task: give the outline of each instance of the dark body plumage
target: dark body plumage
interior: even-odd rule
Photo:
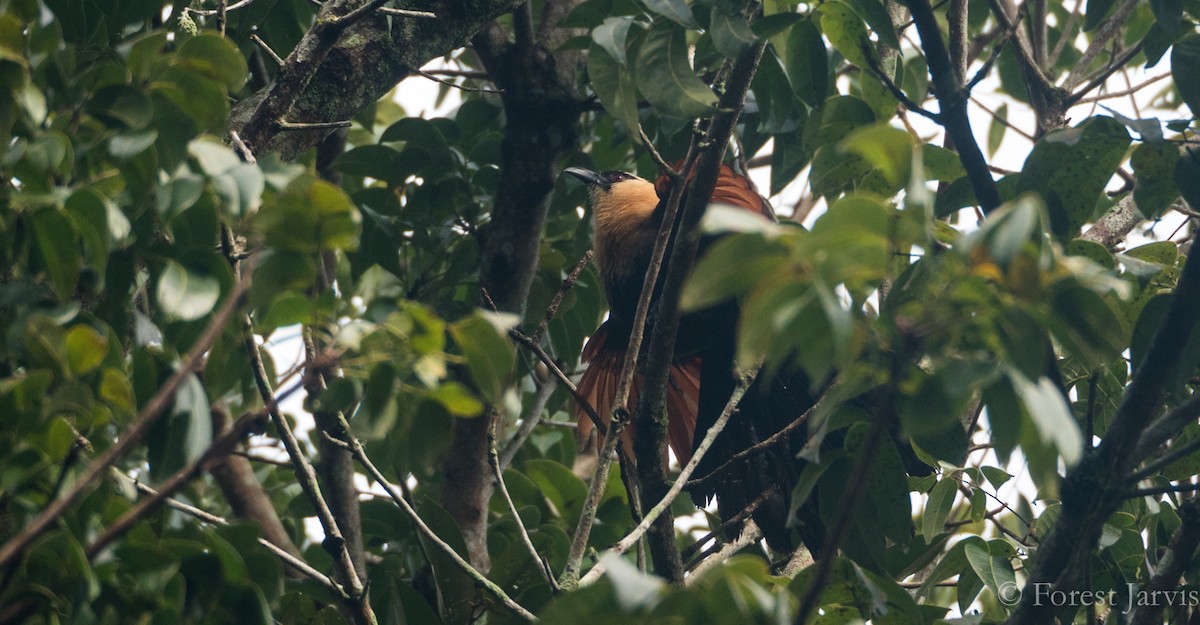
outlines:
[[[622,171],[598,172],[574,168],[566,171],[589,185],[594,220],[595,258],[610,306],[610,315],[585,346],[583,358],[590,363],[579,383],[579,391],[605,420],[610,413],[638,302],[669,193],[669,179],[663,177],[655,184]],[[689,461],[693,449],[720,415],[737,383],[734,371],[738,303],[730,300],[704,310],[688,313],[681,318],[667,393],[670,446],[682,463]],[[804,441],[802,427],[787,440],[724,469],[720,475],[691,490],[692,499],[701,506],[715,496],[722,519],[731,519],[768,490],[772,490],[752,515],[774,550],[790,550],[795,544],[788,526],[789,497],[801,466],[795,455]],[[730,422],[698,466],[695,477],[702,478],[740,452],[776,433],[814,404],[807,379],[796,373],[756,381],[748,390]],[[769,206],[746,177],[723,164],[710,202],[736,207],[775,220]],[[820,526],[811,510],[802,510],[800,534],[811,549],[821,540]],[[580,432],[585,437],[594,429],[588,417],[580,416]],[[623,443],[632,458],[631,433]],[[714,241],[710,237],[701,240],[701,252]],[[640,392],[640,374],[632,391]]]

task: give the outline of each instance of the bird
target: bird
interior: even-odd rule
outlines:
[[[665,174],[653,182],[624,171],[598,171],[571,166],[565,172],[587,185],[592,210],[594,259],[609,306],[609,315],[588,340],[580,358],[588,364],[578,383],[579,396],[607,423],[621,373],[635,314],[673,181]],[[731,300],[681,316],[666,393],[669,446],[682,464],[689,462],[694,448],[721,414],[738,382],[734,364],[739,303]],[[740,530],[742,513],[753,502],[758,502],[752,516],[772,549],[791,552],[796,543],[789,521],[791,489],[803,464],[794,457],[805,436],[800,430],[759,454],[751,454],[690,491],[693,501],[701,507],[715,499],[720,516],[734,536]],[[793,370],[788,374],[756,379],[746,391],[736,413],[699,463],[694,475],[700,479],[725,464],[734,455],[778,432],[815,403],[813,389],[801,370]],[[710,203],[731,206],[775,222],[770,204],[758,193],[751,180],[727,164],[721,164]],[[806,545],[820,542],[823,531],[813,515],[801,511],[798,534]],[[582,409],[578,411],[580,437],[587,438],[596,428]],[[627,429],[622,441],[627,457],[632,458],[632,431]],[[630,402],[635,405],[641,384],[640,373],[634,379]],[[720,235],[701,237],[700,254]],[[658,292],[651,301],[653,311]]]

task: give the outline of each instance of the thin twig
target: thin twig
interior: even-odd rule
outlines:
[[[450,81],[424,71],[419,70],[412,70],[412,73],[432,81],[457,89],[468,92],[472,92],[498,94],[503,94],[505,90],[499,89],[494,89],[482,87],[471,87]]]
[[[1190,483],[1186,484],[1169,484],[1165,486],[1136,489],[1130,490],[1126,495],[1127,498],[1131,498],[1143,496],[1151,496],[1172,493],[1183,493],[1200,491],[1200,483]]]
[[[532,541],[513,500],[506,486],[497,448],[496,431],[496,419],[492,418],[488,430],[488,458],[493,471],[497,486],[518,528],[519,534],[532,559],[554,593],[558,593],[560,589],[547,560],[541,556]]]
[[[1142,51],[1142,42],[1139,42],[1126,51],[1103,70],[1099,72],[1097,76],[1089,81],[1086,85],[1074,92],[1064,100],[1069,107],[1076,104],[1088,93],[1105,83],[1112,74],[1123,69],[1132,58]]]
[[[535,330],[531,338],[536,343],[540,343],[550,323],[556,314],[567,292],[571,289],[593,257],[593,250],[588,250],[580,259],[572,270],[563,280],[557,293],[548,306],[542,319]]]
[[[279,130],[292,132],[325,129],[329,129],[344,128],[352,126],[352,122],[347,120],[327,122],[315,122],[311,123],[295,122],[291,122],[284,120],[280,120],[275,124]]]
[[[572,542],[560,581],[564,588],[572,589],[580,583],[579,575],[591,530],[608,480],[612,460],[618,453],[618,442],[627,422],[623,419],[612,421],[612,426],[607,432],[598,452],[597,461],[589,483],[588,494],[584,502],[580,516],[572,536]],[[622,468],[633,466],[632,458],[621,461]],[[637,514],[637,505],[630,492],[632,510]]]
[[[374,616],[367,599],[363,582],[352,560],[347,542],[320,489],[314,468],[305,455],[285,416],[278,410],[273,401],[274,392],[257,345],[253,339],[251,319],[247,316],[243,318],[243,344],[251,363],[253,374],[260,396],[269,409],[269,413],[290,460],[299,485],[312,504],[326,537],[322,545],[330,554],[341,578],[348,587],[348,592],[355,602],[354,618],[361,622],[374,622]]]
[[[1137,85],[1124,90],[1108,92],[1098,95],[1079,99],[1075,101],[1075,104],[1087,104],[1122,97],[1136,95],[1144,88],[1154,83],[1171,77],[1172,73],[1166,73],[1148,79],[1142,82]]]
[[[1186,401],[1172,409],[1146,427],[1138,440],[1135,452],[1139,457],[1144,457],[1180,431],[1183,426],[1196,420],[1200,413],[1200,392],[1190,396]]]
[[[1072,11],[1060,32],[1060,37],[1048,59],[1048,65],[1053,66],[1057,65],[1059,59],[1067,43],[1075,40],[1073,31],[1081,16],[1085,0],[1076,0],[1075,8]]]
[[[284,61],[267,43],[256,34],[252,33],[250,36],[251,41],[255,44],[272,59],[277,66],[283,66]]]
[[[378,9],[380,13],[405,17],[429,19],[437,19],[437,14],[431,12],[385,7]]]
[[[737,552],[762,539],[763,535],[761,529],[752,521],[748,521],[743,527],[742,531],[736,539],[725,544],[713,556],[705,558],[691,571],[689,577],[685,580],[685,585],[690,585],[701,579],[705,572],[725,563]]]
[[[722,523],[711,531],[697,540],[691,545],[681,551],[681,556],[685,559],[689,559],[707,542],[716,538],[728,529],[740,523],[751,516],[755,510],[779,489],[777,484],[771,484],[765,489],[752,501],[735,515]]]
[[[703,476],[691,480],[686,486],[690,489],[705,486],[740,462],[754,455],[762,453],[771,447],[784,441],[790,433],[806,423],[810,415],[819,409],[824,405],[834,388],[832,387],[824,392],[814,405],[805,410],[801,415],[775,433],[760,442],[755,444],[732,455],[722,464]]]
[[[1167,454],[1153,461],[1148,463],[1141,469],[1133,473],[1130,477],[1130,482],[1135,483],[1147,478],[1180,459],[1200,450],[1200,437],[1171,449]]]
[[[184,8],[184,13],[190,13],[206,17],[213,17],[218,15],[222,11],[219,9],[214,9],[208,10],[200,9]],[[243,8],[251,4],[256,0],[240,0],[239,2],[223,7],[225,13]]]
[[[580,393],[577,387],[540,345],[527,335],[514,328],[509,330],[509,335],[516,341],[534,353],[542,363],[546,365],[553,375],[559,380],[560,384],[568,390],[590,418],[595,426],[601,433],[605,433],[608,428],[589,401]]]
[[[1089,71],[1094,60],[1122,30],[1131,12],[1139,4],[1139,0],[1125,0],[1114,13],[1100,28],[1096,30],[1088,47],[1071,70],[1063,86],[1066,91],[1072,91],[1082,82]]]
[[[499,455],[501,469],[507,468],[511,463],[517,452],[539,424],[544,423],[548,425],[563,425],[576,426],[572,423],[561,423],[542,420],[542,413],[556,386],[554,381],[548,380],[538,384],[534,401],[529,410],[524,417],[520,426]]]
[[[658,151],[656,147],[645,132],[644,128],[639,124],[637,129],[640,138],[645,148],[653,161],[658,165],[662,172],[666,173],[670,177],[672,181],[677,183],[682,179],[681,173],[669,164]]]
[[[872,53],[865,56],[868,61],[868,71],[882,83],[905,108],[926,118],[936,123],[941,123],[940,114],[930,111],[911,99],[879,65],[878,61]]]
[[[164,499],[197,477],[212,459],[225,454],[242,438],[249,427],[266,415],[262,410],[258,413],[247,413],[240,418],[223,434],[213,441],[200,457],[180,469],[163,482],[158,495],[141,501],[123,514],[106,528],[104,532],[89,545],[85,552],[90,561],[113,541],[120,537],[134,525],[156,509]]]

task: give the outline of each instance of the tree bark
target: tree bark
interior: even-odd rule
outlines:
[[[481,233],[481,287],[498,310],[522,314],[538,266],[540,242],[561,159],[579,146],[575,128],[581,111],[573,85],[580,60],[578,52],[550,52],[565,35],[555,26],[577,1],[567,0],[545,3],[541,26],[535,31],[526,7],[514,12],[516,43],[508,42],[504,29],[494,24],[480,32],[472,42],[494,82],[501,90],[507,120],[502,147],[501,181],[489,224]],[[461,530],[473,565],[485,572],[491,567],[487,546],[487,505],[494,487],[487,458],[487,433],[492,420],[501,416],[493,406],[485,418],[457,420],[453,442],[445,464],[441,501]]]
[[[414,8],[435,13],[438,19],[392,17],[377,13],[348,28],[320,63],[305,69],[309,74],[307,82],[294,99],[290,98],[283,112],[289,122],[313,123],[349,120],[361,110],[373,104],[397,84],[429,61],[461,47],[488,22],[519,4],[513,0],[436,0]],[[266,130],[265,140],[255,147],[256,152],[278,152],[284,160],[292,160],[301,152],[316,145],[329,133],[329,129],[288,132],[273,127]],[[234,106],[229,127],[242,130],[261,103],[280,86],[277,72],[275,82]]]

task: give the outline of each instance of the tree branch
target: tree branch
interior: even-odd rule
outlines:
[[[940,108],[941,121],[959,153],[960,159],[966,171],[978,202],[986,214],[1000,206],[1002,198],[988,169],[987,163],[972,132],[967,111],[967,98],[956,79],[948,51],[942,39],[938,23],[928,0],[905,0],[917,27],[926,56],[931,77],[936,87],[936,94]]]
[[[204,356],[244,301],[250,286],[251,267],[240,278],[189,352],[182,366],[176,370],[151,398],[113,445],[100,455],[76,481],[73,488],[60,498],[52,502],[34,519],[0,548],[0,569],[9,566],[39,536],[44,532],[61,516],[119,459],[141,440],[149,429],[171,404],[180,385],[199,368]]]
[[[715,114],[710,119],[702,148],[694,144],[690,153],[699,152],[675,234],[676,242],[671,252],[657,305],[656,317],[647,354],[644,383],[638,406],[638,435],[635,446],[644,501],[662,498],[669,482],[660,459],[666,456],[667,412],[665,399],[670,367],[674,359],[675,341],[681,315],[679,300],[686,277],[690,271],[699,245],[698,226],[709,204],[723,158],[766,44],[762,42],[748,50],[733,63]],[[682,581],[684,575],[683,564],[676,543],[671,512],[667,509],[661,516],[648,537],[657,573],[675,581]],[[672,196],[684,184],[672,184]],[[664,216],[664,227],[674,222]],[[643,287],[643,295],[654,287]]]

